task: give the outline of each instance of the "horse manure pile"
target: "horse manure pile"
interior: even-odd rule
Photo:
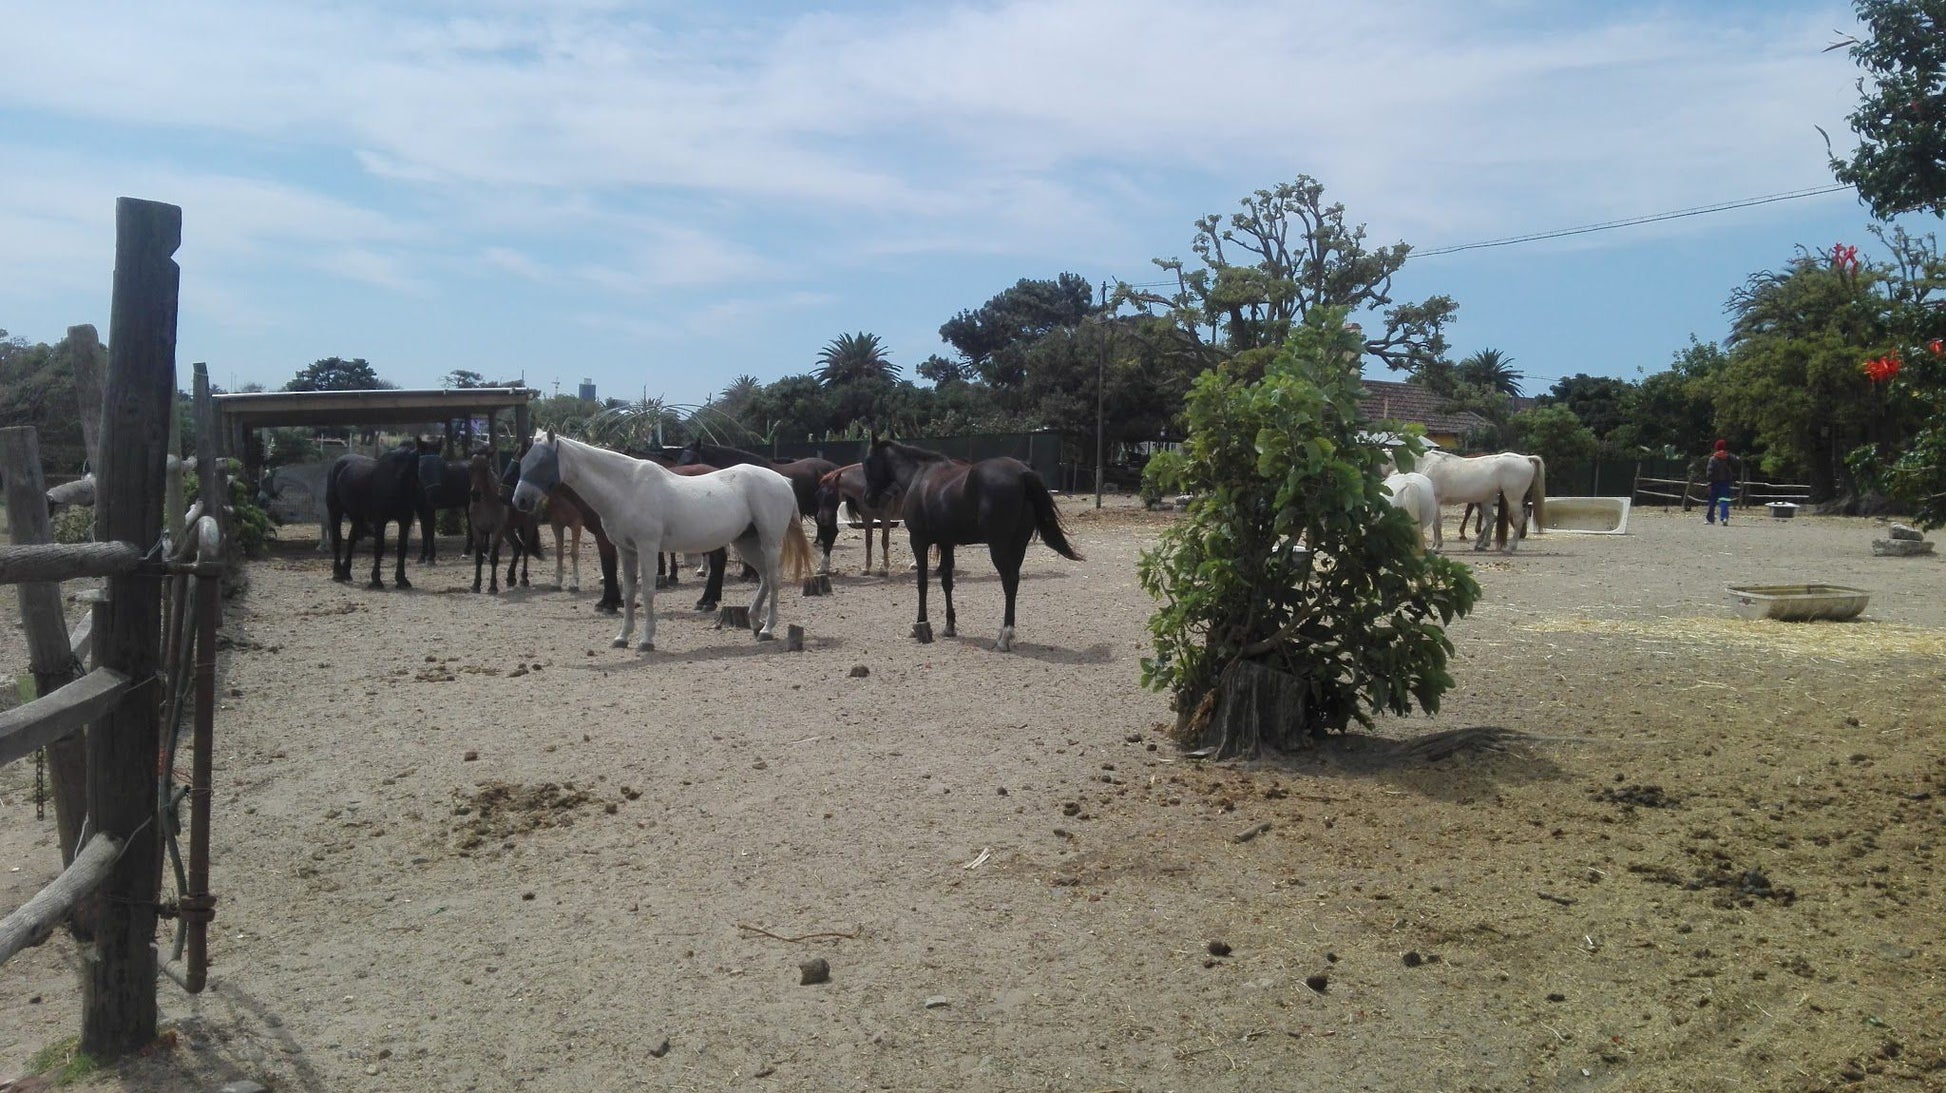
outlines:
[[[454,791],[457,845],[460,850],[473,850],[492,840],[503,840],[540,829],[573,826],[575,811],[594,802],[593,796],[573,783],[524,785],[494,780],[482,783],[471,795]]]
[[[1599,802],[1617,804],[1631,810],[1636,807],[1663,808],[1675,807],[1677,800],[1658,785],[1644,785],[1630,784],[1622,786],[1607,786],[1591,794],[1592,798]]]

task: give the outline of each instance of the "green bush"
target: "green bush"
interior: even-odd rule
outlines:
[[[1418,529],[1383,493],[1380,469],[1388,450],[1364,438],[1371,426],[1359,417],[1358,335],[1344,328],[1342,312],[1315,312],[1260,374],[1250,361],[1234,360],[1198,377],[1188,401],[1189,431],[1179,485],[1194,496],[1186,519],[1172,526],[1139,564],[1140,583],[1162,604],[1150,620],[1155,655],[1144,660],[1143,683],[1173,692],[1180,741],[1216,747],[1220,754],[1246,754],[1370,721],[1372,711],[1436,711],[1441,695],[1452,686],[1444,624],[1470,611],[1480,592],[1465,565],[1417,551]],[[1241,737],[1225,728],[1212,740],[1212,725],[1237,723],[1221,709],[1225,676],[1244,663],[1270,670],[1302,697],[1256,722],[1256,731]],[[1407,465],[1422,449],[1409,438],[1398,461]]]
[[[246,558],[264,557],[269,542],[277,537],[276,527],[269,514],[256,503],[247,484],[240,476],[230,476],[229,483],[231,517],[226,530]],[[200,483],[196,476],[185,476],[184,485],[185,504],[193,505],[199,497]]]
[[[1186,461],[1181,451],[1163,450],[1152,454],[1143,469],[1138,495],[1146,508],[1156,508],[1167,496],[1182,493]]]

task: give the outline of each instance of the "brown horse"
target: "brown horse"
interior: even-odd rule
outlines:
[[[889,576],[889,538],[892,527],[900,518],[902,498],[895,494],[879,505],[866,504],[866,484],[863,463],[854,463],[826,474],[820,481],[818,504],[815,516],[817,527],[816,542],[822,554],[821,572],[829,572],[831,551],[838,533],[838,510],[842,502],[863,525],[865,533],[865,559],[863,572],[869,575],[871,571],[873,530],[879,531],[881,550],[879,576]]]
[[[704,465],[714,468],[724,468],[735,465],[754,465],[774,470],[790,481],[802,516],[815,517],[817,512],[819,483],[825,475],[839,469],[835,463],[821,458],[811,457],[790,461],[777,461],[746,450],[694,441],[680,450],[674,462],[679,465]]]
[[[895,490],[903,490],[902,513],[918,568],[918,613],[912,634],[923,643],[933,639],[927,615],[928,548],[940,547],[940,579],[946,606],[946,637],[956,636],[956,622],[952,599],[953,553],[955,546],[984,543],[999,574],[1005,599],[1004,619],[995,649],[1010,651],[1014,640],[1015,608],[1020,570],[1029,543],[1037,533],[1053,551],[1076,561],[1083,557],[1068,543],[1055,501],[1038,474],[1019,460],[1003,457],[965,465],[937,452],[874,438],[864,466],[870,504],[884,504]]]
[[[471,591],[481,591],[481,571],[491,550],[489,592],[496,595],[500,589],[498,566],[501,545],[504,541],[512,549],[505,583],[514,588],[517,567],[521,586],[529,585],[526,561],[532,552],[528,546],[539,539],[536,519],[517,510],[510,504],[488,456],[475,454],[469,462],[470,503],[468,513],[472,530],[472,540],[469,547],[475,558],[475,577]]]

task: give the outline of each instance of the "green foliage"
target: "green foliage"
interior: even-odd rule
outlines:
[[[981,380],[1007,408],[1020,410],[1032,405],[1023,390],[1031,372],[1029,353],[1056,332],[1073,333],[1090,317],[1099,315],[1089,283],[1078,275],[1064,272],[1053,280],[1023,279],[974,310],[961,312],[940,327],[940,338],[961,353],[966,373]]]
[[[1458,307],[1449,297],[1435,296],[1417,303],[1394,303],[1390,284],[1411,250],[1405,243],[1367,249],[1364,226],[1346,226],[1342,204],[1324,204],[1322,184],[1306,175],[1243,199],[1241,211],[1226,218],[1212,214],[1199,219],[1191,248],[1202,264],[1196,269],[1177,258],[1155,260],[1177,282],[1174,292],[1157,294],[1120,284],[1116,296],[1174,324],[1202,351],[1204,365],[1251,350],[1276,349],[1313,311],[1335,307],[1356,314],[1375,313],[1383,332],[1360,338],[1357,350],[1377,357],[1394,369],[1414,370],[1445,355],[1444,327]]]
[[[298,371],[294,378],[285,384],[284,391],[299,392],[362,390],[391,388],[395,385],[380,379],[370,363],[361,358],[347,360],[335,357],[318,360]]]
[[[1683,458],[1708,450],[1718,433],[1715,423],[1714,391],[1718,378],[1728,365],[1728,355],[1718,344],[1700,342],[1692,336],[1687,347],[1676,353],[1668,369],[1645,377],[1632,391],[1628,399],[1625,427],[1631,430],[1633,444],[1668,457]],[[1745,438],[1731,438],[1739,451],[1749,448]]]
[[[1154,453],[1144,466],[1138,495],[1146,507],[1154,508],[1166,497],[1183,492],[1189,462],[1181,451],[1165,449]]]
[[[1489,348],[1478,351],[1461,360],[1453,369],[1453,379],[1456,384],[1484,389],[1512,397],[1520,397],[1523,374],[1512,367],[1514,361],[1500,350]]]
[[[64,544],[84,543],[94,540],[94,511],[92,506],[70,505],[53,514],[51,521],[51,532],[54,542]]]
[[[1359,372],[1345,365],[1362,341],[1336,308],[1311,311],[1259,377],[1229,362],[1197,378],[1189,397],[1181,486],[1196,496],[1187,519],[1169,528],[1138,566],[1140,582],[1162,604],[1150,621],[1155,656],[1144,660],[1144,684],[1171,691],[1185,730],[1197,733],[1196,719],[1231,664],[1249,660],[1296,677],[1308,693],[1307,724],[1287,730],[1317,733],[1370,723],[1372,711],[1434,710],[1453,682],[1445,667],[1451,648],[1442,625],[1470,610],[1480,591],[1464,565],[1417,552],[1418,528],[1383,494],[1380,465],[1390,452],[1360,438],[1370,426],[1358,416]],[[1406,442],[1404,463],[1420,450],[1417,441]]]
[[[55,1087],[65,1086],[90,1077],[103,1070],[101,1064],[91,1056],[81,1051],[79,1037],[74,1037],[45,1046],[33,1055],[27,1065],[28,1073],[49,1077]]]
[[[225,529],[245,558],[260,558],[266,553],[269,541],[277,537],[276,526],[266,511],[257,504],[246,482],[239,476],[228,477],[230,517]],[[200,495],[200,479],[192,474],[184,477],[184,503],[193,505]]]
[[[0,426],[34,426],[44,466],[50,471],[80,472],[86,460],[69,341],[65,338],[57,345],[31,344],[0,331]]]
[[[313,429],[302,427],[281,427],[264,430],[265,467],[318,462],[323,459],[323,453],[315,438]]]
[[[1727,363],[1712,384],[1718,425],[1725,433],[1742,432],[1762,450],[1765,473],[1803,474],[1815,501],[1858,493],[1860,481],[1840,464],[1842,456],[1862,444],[1882,444],[1911,430],[1917,406],[1888,398],[1861,374],[1861,362],[1897,347],[1891,292],[1894,271],[1871,261],[1852,267],[1803,254],[1784,271],[1755,274],[1730,300],[1733,322]]]
[[[1549,466],[1561,467],[1580,462],[1593,456],[1598,448],[1596,434],[1567,406],[1554,405],[1538,407],[1513,415],[1512,422],[1518,436],[1517,450],[1526,453],[1540,455]]]
[[[1868,36],[1852,45],[1849,56],[1866,72],[1858,81],[1861,103],[1848,120],[1861,142],[1849,159],[1831,158],[1831,166],[1838,180],[1854,185],[1877,217],[1886,220],[1899,213],[1922,210],[1946,217],[1946,5],[1936,0],[1856,0],[1855,7]]]
[[[1627,422],[1634,385],[1620,378],[1591,376],[1583,372],[1558,380],[1539,401],[1544,405],[1558,405],[1568,409],[1600,439],[1606,439],[1613,431]]]

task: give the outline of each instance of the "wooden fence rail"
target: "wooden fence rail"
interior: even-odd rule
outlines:
[[[98,668],[79,679],[35,700],[0,714],[0,766],[4,766],[54,742],[65,739],[91,722],[112,710],[131,689],[130,681],[120,673],[109,669]]]
[[[0,965],[23,949],[42,942],[57,925],[69,917],[79,902],[95,892],[102,884],[119,855],[121,843],[105,834],[96,834],[61,874],[19,909],[0,921]]]
[[[132,572],[139,563],[141,552],[131,544],[119,542],[92,542],[71,544],[36,544],[0,546],[0,584],[15,584],[33,582],[55,582],[83,578],[121,576]]]

